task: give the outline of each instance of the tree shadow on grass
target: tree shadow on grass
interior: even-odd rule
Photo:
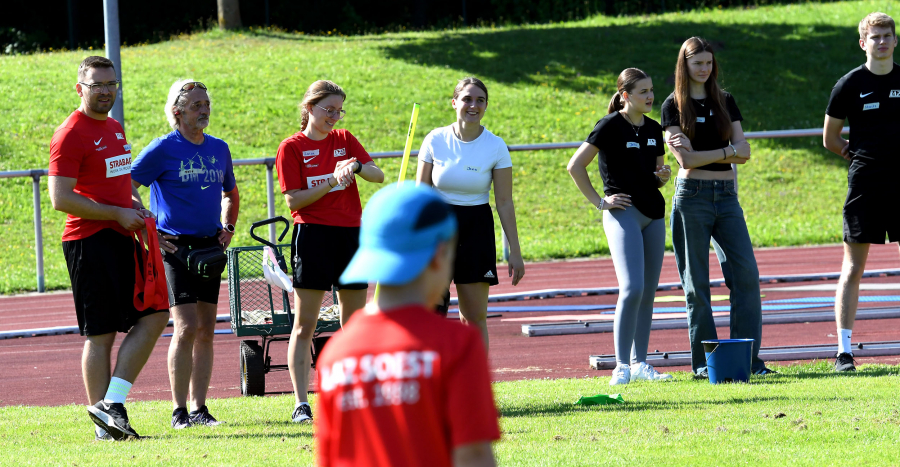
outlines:
[[[717,47],[717,58],[721,67],[720,84],[734,95],[744,117],[743,130],[750,131],[821,127],[832,87],[840,77],[865,61],[865,57],[859,49],[855,24],[844,27],[773,22],[769,23],[741,23],[739,15],[729,19],[738,21],[725,27],[715,23],[648,21],[625,25],[557,27],[454,32],[419,40],[384,45],[382,49],[386,57],[424,66],[459,70],[461,77],[471,74],[484,80],[489,88],[493,82],[516,86],[547,87],[564,91],[611,96],[615,91],[615,80],[621,70],[628,67],[640,67],[654,78],[656,116],[663,101],[674,90],[674,66],[683,39],[696,35],[709,39]],[[787,149],[811,148],[810,139],[787,138],[769,141],[770,146]],[[815,151],[821,163],[846,166],[844,159],[823,150]],[[569,111],[561,107],[561,115]]]
[[[779,401],[787,402],[796,400],[796,398],[785,396],[767,396],[733,397],[728,399],[712,400],[688,400],[678,399],[674,396],[668,399],[650,399],[632,402],[627,400],[624,404],[618,404],[599,406],[579,406],[572,403],[560,403],[552,404],[542,408],[526,407],[511,407],[500,410],[500,415],[507,418],[522,417],[529,417],[537,415],[559,415],[576,412],[590,411],[613,412],[629,412],[655,410],[668,410],[695,409],[719,405],[738,405]],[[845,398],[834,398],[850,401],[851,397]]]
[[[192,435],[192,438],[205,439],[248,439],[246,440],[268,438],[298,440],[307,440],[311,441],[313,438],[313,434],[304,432],[298,433],[286,433],[282,432],[276,433],[244,433],[222,432],[209,431],[196,435]],[[257,427],[260,425],[252,425]]]

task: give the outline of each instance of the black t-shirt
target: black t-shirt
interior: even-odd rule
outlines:
[[[691,99],[697,121],[695,125],[694,137],[690,139],[694,151],[705,151],[721,149],[729,145],[730,140],[721,138],[716,120],[712,118],[713,112],[709,104],[708,99],[704,100]],[[664,102],[661,109],[661,121],[664,129],[672,126],[680,127],[680,116],[673,92]],[[730,116],[731,122],[742,121],[743,118],[732,95],[727,92],[723,92],[727,109]],[[731,170],[731,164],[711,163],[694,169],[694,170],[725,171]]]
[[[893,177],[893,171],[900,167],[900,160],[896,143],[897,134],[900,129],[900,65],[894,63],[891,72],[885,75],[875,75],[863,65],[853,70],[841,78],[833,88],[826,112],[827,115],[837,119],[848,119],[851,126],[849,141],[849,151],[851,155],[850,177],[861,175],[879,177],[887,175]]]
[[[613,112],[597,122],[586,141],[599,149],[599,168],[606,196],[623,193],[630,195],[633,206],[648,218],[659,219],[664,217],[665,201],[658,188],[658,181],[655,175],[658,157],[665,154],[663,131],[659,123],[645,116],[643,125],[637,128],[637,136],[634,128],[620,112]]]

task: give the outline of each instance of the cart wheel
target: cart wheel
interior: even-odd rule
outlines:
[[[256,340],[242,340],[240,347],[241,377],[241,393],[245,396],[260,396],[264,395],[265,381],[264,357],[262,348]]]

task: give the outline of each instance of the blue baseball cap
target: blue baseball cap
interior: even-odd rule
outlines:
[[[457,233],[457,222],[454,214],[433,188],[426,186],[417,186],[413,181],[381,188],[368,202],[362,215],[359,248],[341,276],[340,281],[346,284],[355,283],[376,282],[386,285],[403,285],[418,277],[432,258],[439,244],[452,238]]]

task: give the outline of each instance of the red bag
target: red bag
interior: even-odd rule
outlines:
[[[135,251],[135,274],[134,305],[137,310],[141,311],[151,308],[158,310],[165,310],[169,308],[167,283],[155,225],[155,219],[148,216],[145,220],[148,241],[146,247],[139,230],[132,233],[140,243],[140,250],[141,258],[138,258],[138,251]]]

